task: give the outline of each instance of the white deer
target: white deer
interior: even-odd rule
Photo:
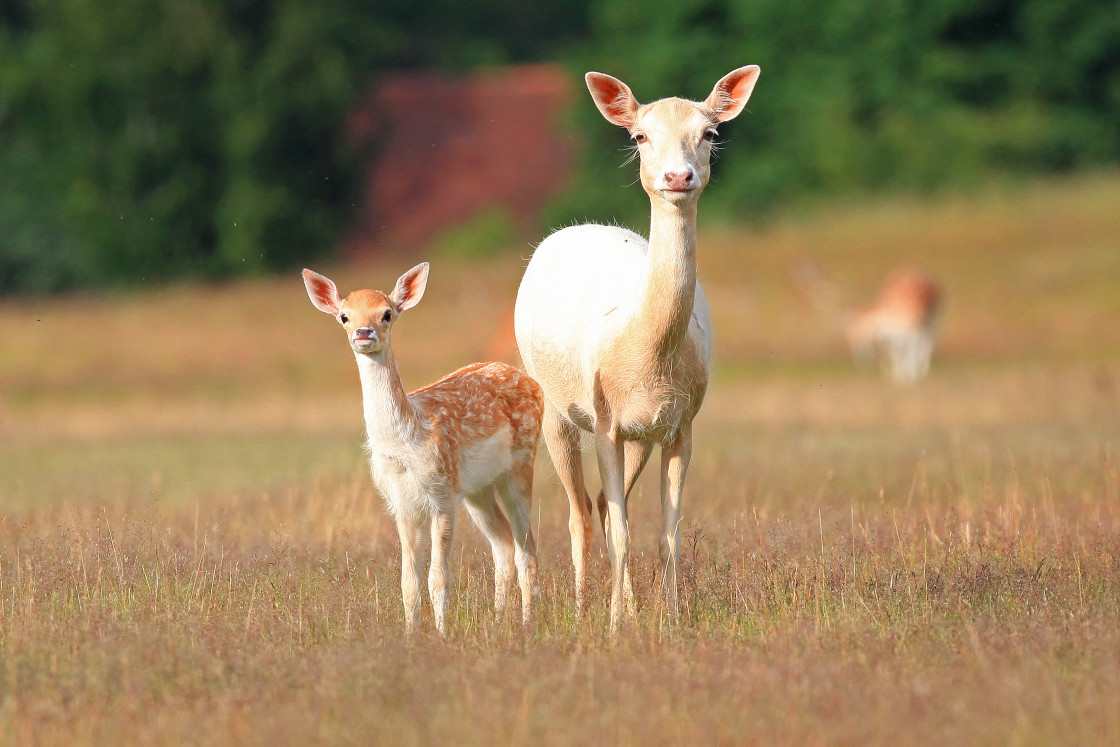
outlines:
[[[915,382],[928,374],[935,336],[936,323],[941,299],[941,290],[935,282],[919,271],[907,268],[895,271],[886,281],[877,299],[871,306],[851,313],[846,319],[845,332],[854,357],[865,360],[879,358],[887,374],[893,382],[903,384]]]
[[[425,523],[430,522],[431,554],[428,584],[436,628],[445,636],[450,552],[458,505],[465,501],[470,516],[491,544],[495,568],[495,612],[503,616],[514,565],[521,591],[523,624],[530,620],[536,581],[536,546],[529,521],[534,461],[541,428],[543,404],[541,389],[529,376],[503,363],[474,363],[406,396],[394,358],[389,335],[398,317],[421,299],[427,282],[428,264],[422,263],[400,276],[390,296],[375,290],[358,290],[341,299],[333,281],[306,268],[302,272],[308,294],[316,308],[337,318],[345,330],[359,367],[371,476],[396,521],[402,552],[401,583],[407,633],[413,633],[418,623]]]
[[[603,492],[599,499],[612,569],[610,615],[612,635],[620,629],[624,604],[629,617],[635,613],[629,567],[628,494],[656,444],[662,446],[661,475],[662,529],[658,542],[670,621],[676,616],[681,496],[692,447],[692,423],[705,395],[710,367],[711,336],[709,310],[696,274],[697,201],[709,178],[711,154],[718,124],[735,118],[745,106],[759,74],[758,66],[746,66],[725,75],[703,103],[672,97],[641,106],[624,83],[604,73],[587,73],[586,82],[597,107],[609,122],[629,130],[639,156],[641,184],[651,199],[650,241],[624,228],[593,224],[570,226],[547,237],[532,256],[519,289],[515,309],[515,334],[526,369],[541,385],[545,393],[544,436],[570,504],[570,527],[577,607],[582,610],[592,534],[592,511],[580,460],[580,429],[593,433]]]

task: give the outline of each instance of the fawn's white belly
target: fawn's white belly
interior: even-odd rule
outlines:
[[[460,452],[459,476],[462,495],[472,495],[492,484],[499,476],[512,469],[512,456],[511,452],[512,434],[509,426],[504,426],[491,436],[475,443]]]

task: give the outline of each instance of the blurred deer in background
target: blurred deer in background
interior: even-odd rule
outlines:
[[[797,270],[797,278],[816,305],[842,321],[844,333],[856,361],[877,361],[892,381],[899,384],[912,383],[928,375],[935,338],[937,317],[943,294],[938,284],[920,271],[912,268],[902,268],[895,271],[887,278],[875,302],[867,307],[853,311],[843,311],[839,291],[810,260],[803,260]]]
[[[593,433],[603,492],[599,503],[612,567],[610,622],[612,635],[619,630],[624,608],[631,618],[635,610],[629,567],[628,495],[656,444],[661,444],[662,527],[659,548],[669,620],[675,620],[677,609],[677,571],[681,498],[692,447],[692,424],[706,393],[711,359],[711,326],[708,306],[696,277],[697,201],[709,179],[711,155],[718,125],[740,115],[760,75],[758,66],[746,66],[723,76],[703,103],[672,97],[641,106],[625,83],[605,74],[589,72],[585,79],[595,104],[608,121],[629,131],[640,160],[640,181],[651,202],[650,241],[621,227],[592,224],[572,226],[552,234],[539,245],[526,270],[515,302],[515,334],[526,369],[542,385],[546,400],[543,435],[570,503],[570,528],[577,606],[582,610],[592,534],[592,506],[584,486],[579,429]]]
[[[541,429],[543,401],[540,387],[529,376],[503,363],[474,363],[406,395],[393,357],[390,333],[400,315],[420,301],[427,283],[428,263],[422,263],[400,277],[391,295],[374,290],[358,290],[341,299],[333,281],[306,268],[302,273],[308,295],[318,309],[335,317],[345,330],[360,372],[371,476],[396,521],[402,552],[401,583],[407,633],[415,631],[418,622],[425,522],[430,523],[431,557],[428,581],[436,628],[445,636],[450,552],[458,505],[465,502],[469,515],[491,544],[495,569],[495,612],[503,616],[514,565],[520,586],[523,624],[530,620],[536,583],[536,548],[530,522],[534,460]]]
[[[887,280],[874,304],[851,314],[846,327],[846,335],[854,356],[866,360],[879,358],[894,383],[912,383],[928,375],[934,342],[937,314],[942,294],[937,284],[919,271],[911,269],[901,269],[894,272]]]

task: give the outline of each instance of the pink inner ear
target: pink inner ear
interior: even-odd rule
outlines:
[[[754,82],[754,77],[750,75],[743,75],[736,79],[731,89],[731,97],[737,101],[747,96],[753,88]]]
[[[337,314],[339,307],[339,301],[335,287],[331,283],[320,277],[311,277],[306,280],[313,300],[317,302],[318,307],[322,310],[328,313]]]
[[[422,263],[409,271],[399,278],[396,286],[393,292],[392,297],[398,311],[404,311],[416,305],[423,295],[427,279],[428,263]]]
[[[408,308],[414,301],[417,297],[420,283],[419,283],[421,273],[415,273],[406,278],[401,290],[400,296],[397,300],[398,306],[402,308]]]
[[[716,114],[715,122],[723,122],[737,117],[741,112],[749,99],[758,76],[757,68],[753,68],[730,75],[719,83],[707,102]]]
[[[622,89],[614,86],[611,86],[605,90],[600,88],[600,95],[605,107],[610,114],[615,117],[625,117],[628,113],[628,98]]]
[[[594,76],[589,81],[594,98],[602,109],[608,120],[617,125],[628,127],[633,124],[632,95],[616,81],[609,78]]]

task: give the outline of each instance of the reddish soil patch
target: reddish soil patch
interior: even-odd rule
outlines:
[[[347,124],[349,140],[357,146],[373,148],[360,213],[345,250],[351,256],[372,252],[378,247],[419,244],[495,205],[507,211],[519,230],[528,229],[546,201],[561,190],[570,176],[571,136],[559,126],[560,115],[569,97],[570,85],[566,72],[552,65],[535,65],[496,69],[464,76],[450,76],[424,72],[395,74],[384,77],[367,101],[352,113]]]

